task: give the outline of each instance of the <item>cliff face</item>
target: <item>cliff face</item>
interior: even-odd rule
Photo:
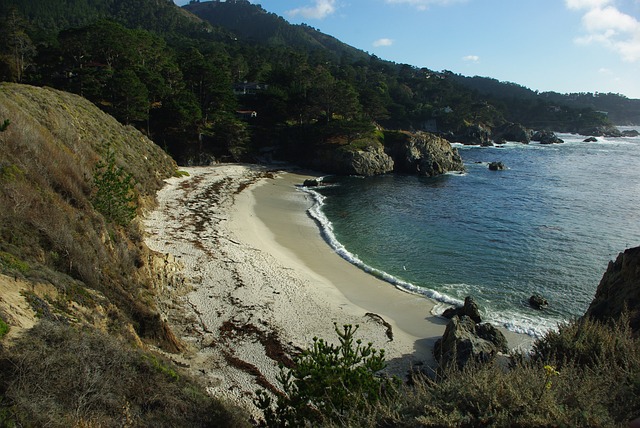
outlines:
[[[598,286],[595,297],[587,311],[585,316],[601,321],[605,321],[618,318],[625,309],[629,312],[630,326],[636,334],[640,333],[640,246],[626,250],[618,255],[615,261],[610,263]]]
[[[15,287],[29,283],[23,298],[44,318],[79,321],[103,330],[120,331],[125,336],[139,336],[170,351],[176,351],[179,346],[153,303],[155,279],[146,267],[151,256],[142,239],[142,232],[136,220],[123,227],[104,217],[93,207],[96,188],[94,177],[99,161],[104,162],[107,153],[112,153],[118,168],[133,177],[138,213],[153,204],[156,191],[163,186],[163,180],[175,172],[177,164],[154,143],[132,127],[125,127],[85,99],[62,91],[15,84],[1,83],[0,88],[0,121],[9,120],[9,125],[0,135],[0,262],[0,273],[15,280],[5,285]],[[4,310],[0,301],[0,314]]]

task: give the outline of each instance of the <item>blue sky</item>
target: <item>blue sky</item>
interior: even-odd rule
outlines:
[[[613,92],[640,99],[640,0],[261,0],[250,0],[261,5],[265,10],[278,14],[294,24],[305,23],[346,43],[384,59],[439,71],[446,70],[470,76],[478,75],[516,83],[538,91],[577,92]],[[174,0],[180,6],[189,0]]]

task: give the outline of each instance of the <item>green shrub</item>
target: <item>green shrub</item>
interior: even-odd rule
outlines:
[[[9,330],[9,326],[6,323],[1,317],[0,319],[0,339],[1,339],[7,334]]]
[[[0,132],[3,132],[7,129],[10,124],[10,120],[9,119],[5,119],[0,125]]]
[[[29,265],[25,262],[19,259],[13,255],[6,252],[0,251],[0,272],[18,272],[22,274],[26,274],[29,270]]]
[[[105,161],[98,162],[93,178],[95,190],[92,202],[95,208],[107,218],[116,223],[122,225],[126,225],[131,222],[136,215],[137,205],[137,196],[134,190],[134,181],[132,175],[125,172],[123,168],[116,166],[115,153],[109,149]]]
[[[322,339],[314,338],[312,347],[296,358],[292,369],[287,370],[282,367],[277,380],[282,384],[283,392],[276,397],[275,406],[270,396],[264,391],[257,391],[256,405],[264,412],[263,426],[273,427],[288,426],[300,426],[306,423],[317,423],[327,420],[338,420],[349,411],[365,407],[394,392],[397,382],[393,379],[379,377],[375,374],[385,367],[384,350],[373,349],[372,344],[362,345],[362,341],[354,338],[359,326],[344,325],[342,331],[334,324],[339,340],[339,345],[330,344]]]
[[[609,326],[586,320],[572,322],[538,340],[531,356],[515,356],[511,367],[489,364],[470,365],[460,370],[455,367],[446,368],[437,379],[419,377],[410,385],[404,385],[392,400],[383,400],[377,405],[350,414],[337,426],[378,427],[382,426],[407,427],[524,427],[557,426],[606,427],[628,426],[629,421],[640,416],[640,340],[633,335],[625,319]]]

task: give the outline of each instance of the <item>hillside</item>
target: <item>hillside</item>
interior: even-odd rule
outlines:
[[[490,131],[513,121],[534,129],[603,134],[610,131],[610,120],[590,107],[562,105],[540,98],[528,99],[525,92],[507,100],[464,86],[454,74],[386,61],[345,44],[306,25],[294,25],[248,1],[220,2],[194,2],[181,9],[168,0],[90,0],[21,2],[14,0],[0,2],[0,80],[47,86],[82,95],[121,122],[138,128],[183,164],[206,164],[216,160],[254,161],[269,156],[298,163],[316,155],[316,147],[336,140],[347,141],[368,136],[375,125],[391,130],[425,131],[438,133],[456,142],[479,127]]]
[[[538,92],[514,83],[500,81],[488,77],[452,75],[459,83],[486,96],[509,105],[509,111],[515,112],[519,110],[515,103],[536,103],[547,102],[557,105],[567,106],[572,108],[593,110],[605,113],[611,122],[617,125],[640,125],[640,100],[628,98],[620,94],[604,93],[577,93],[563,94],[555,92]],[[518,117],[514,117],[514,121],[520,121]]]
[[[124,417],[124,406],[143,425],[166,425],[172,425],[178,421],[192,421],[197,426],[217,413],[223,415],[227,410],[209,399],[193,380],[178,374],[176,367],[147,350],[160,348],[169,352],[178,352],[182,347],[161,315],[155,303],[157,288],[162,283],[155,266],[164,266],[164,259],[148,250],[142,241],[142,230],[137,216],[154,205],[155,193],[176,170],[176,164],[158,146],[132,127],[125,127],[80,96],[51,89],[4,83],[0,86],[0,119],[7,126],[0,135],[0,318],[10,329],[0,348],[0,425],[59,426],[78,426],[95,418],[106,422]],[[112,207],[125,205],[134,218],[118,216]],[[150,405],[149,390],[156,390],[162,397],[160,404]],[[129,176],[131,186],[119,186]],[[31,381],[15,382],[18,375]],[[185,388],[192,388],[193,395],[185,394]],[[97,198],[104,190],[107,198]]]

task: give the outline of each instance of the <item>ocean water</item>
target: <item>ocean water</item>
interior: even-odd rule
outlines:
[[[452,304],[460,304],[468,294],[479,303],[485,320],[513,331],[539,336],[561,323],[584,313],[610,260],[626,248],[640,245],[640,138],[598,138],[598,142],[586,143],[582,135],[558,134],[566,143],[554,145],[508,143],[502,147],[485,148],[456,145],[465,163],[466,172],[431,178],[391,175],[368,178],[344,177],[334,185],[306,190],[313,196],[315,202],[309,213],[321,226],[325,239],[344,258],[397,287],[432,298],[442,303],[434,309],[439,312]],[[530,308],[527,302],[532,293],[542,294],[551,304],[541,312]],[[501,161],[509,168],[504,171],[489,171],[488,162]]]

